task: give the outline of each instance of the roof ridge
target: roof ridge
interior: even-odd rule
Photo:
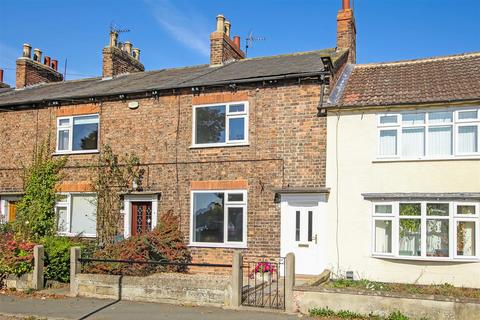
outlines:
[[[281,54],[265,56],[254,57],[237,60],[234,62],[239,62],[251,60],[257,60],[262,59],[275,58],[289,56],[305,55],[308,54],[325,52],[330,50],[335,52],[336,48],[324,48],[326,49],[321,49],[315,50],[305,51],[290,53]]]
[[[480,52],[469,52],[465,53],[455,54],[443,56],[436,56],[423,58],[406,60],[402,60],[387,62],[380,62],[360,64],[356,64],[354,68],[364,68],[382,66],[398,65],[405,64],[410,64],[430,62],[437,61],[449,60],[453,60],[467,57],[476,57],[476,56],[480,57]]]

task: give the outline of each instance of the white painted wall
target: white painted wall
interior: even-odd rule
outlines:
[[[328,134],[327,141],[327,187],[332,189],[328,201],[328,239],[329,247],[328,261],[332,270],[344,274],[348,270],[355,271],[355,278],[365,278],[378,281],[418,283],[422,284],[441,283],[449,283],[460,286],[480,287],[480,263],[439,262],[392,260],[371,257],[372,233],[372,213],[371,202],[363,199],[361,193],[420,192],[480,192],[480,160],[419,161],[397,162],[375,162],[377,150],[377,121],[375,112],[355,113],[342,113],[340,117],[330,112],[327,121]]]

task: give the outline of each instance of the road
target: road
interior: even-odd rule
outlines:
[[[71,298],[49,299],[0,295],[0,315],[19,316],[34,316],[39,318],[58,319],[72,319],[79,320],[84,319],[95,320],[107,320],[111,319],[120,320],[148,320],[152,319],[185,320],[197,319],[216,320],[243,320],[247,319],[256,320],[271,320],[276,319],[285,320],[298,319],[298,315],[286,315],[282,313],[264,312],[245,310],[238,311],[209,307],[202,307],[182,306],[167,304],[123,301],[119,301],[82,298]]]

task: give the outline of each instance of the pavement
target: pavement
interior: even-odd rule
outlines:
[[[83,298],[71,298],[67,297],[57,298],[23,297],[8,295],[0,295],[0,320],[7,319],[11,317],[27,318],[31,316],[41,319],[72,319],[79,320],[88,319],[107,320],[111,319],[120,320],[147,320],[154,319],[183,320],[197,319],[216,320],[269,320],[273,319],[286,320],[298,319],[298,315],[289,315],[279,312],[265,312],[254,310],[232,310],[210,307],[201,307],[183,306],[168,304],[107,300]]]

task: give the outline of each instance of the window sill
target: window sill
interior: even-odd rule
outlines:
[[[98,154],[101,152],[98,150],[89,150],[85,151],[76,151],[56,152],[52,153],[52,156],[56,156],[71,155],[79,155],[94,154]]]
[[[216,243],[191,243],[187,245],[188,247],[203,248],[221,248],[240,249],[246,249],[248,248],[246,244],[240,243],[242,244],[234,244]]]
[[[208,144],[192,145],[188,148],[192,149],[196,149],[213,148],[235,147],[247,146],[251,145],[247,142],[243,142],[241,143],[230,143],[212,144]]]
[[[372,163],[379,163],[400,162],[420,162],[441,161],[461,161],[476,160],[480,160],[480,156],[460,156],[458,157],[434,158],[421,158],[413,159],[391,158],[381,158],[373,160],[372,159]]]
[[[429,257],[407,256],[399,256],[387,255],[373,254],[372,257],[377,259],[394,260],[408,261],[427,262],[440,262],[463,263],[476,263],[480,262],[480,259],[475,257],[467,257],[463,258],[455,257],[457,258],[441,257]]]
[[[96,235],[94,234],[80,234],[65,232],[58,232],[57,234],[58,236],[71,237],[89,238],[96,238]]]

